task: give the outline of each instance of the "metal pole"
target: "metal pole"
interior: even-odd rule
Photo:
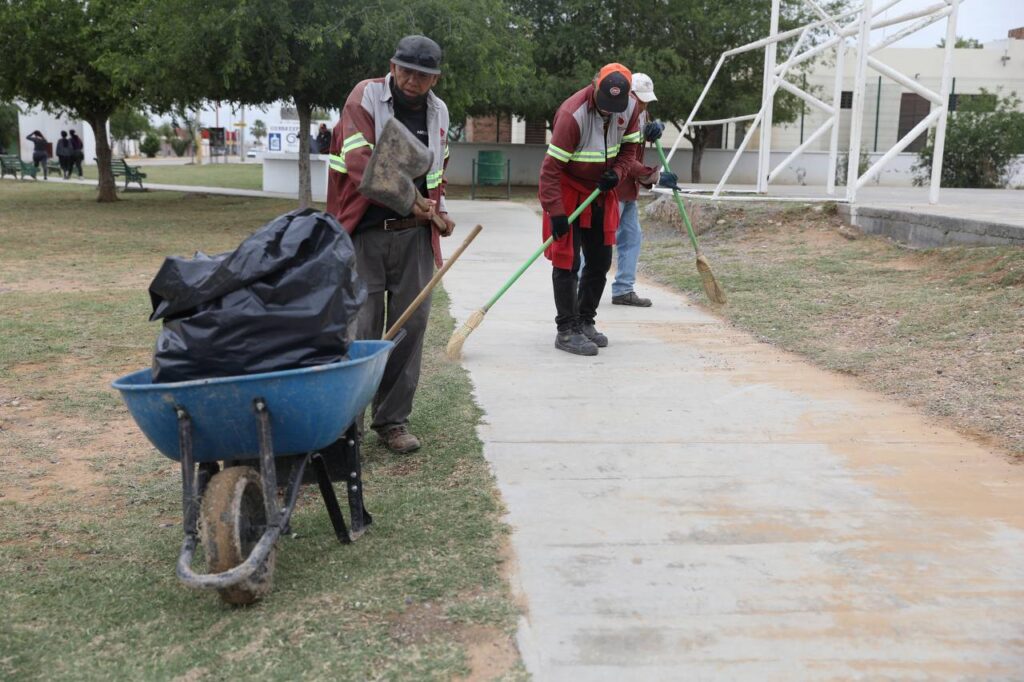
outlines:
[[[851,129],[847,175],[847,201],[852,204],[855,199],[859,166],[859,156],[862,133],[864,102],[865,79],[867,67],[872,11],[872,0],[864,0],[860,23],[860,28],[857,46],[857,66],[854,86],[851,119]]]
[[[838,140],[841,117],[841,99],[844,74],[844,63],[846,47],[846,39],[840,39],[836,46],[836,74],[834,83],[833,104],[833,123],[830,137],[826,192],[831,196],[835,194],[836,167],[838,156]]]
[[[771,147],[773,105],[776,90],[774,84],[777,50],[777,42],[773,40],[765,48],[765,56],[763,86],[761,133],[760,145],[758,159],[757,189],[759,193],[766,193],[767,189]],[[773,39],[778,33],[781,0],[772,0],[769,38]]]
[[[876,93],[876,104],[873,151],[877,153],[878,145],[879,125],[880,105],[882,78],[880,75],[878,78]]]
[[[946,127],[948,115],[948,106],[953,57],[955,47],[959,0],[951,0],[951,12],[947,20],[947,27],[942,80],[940,90],[942,112],[939,116],[935,136],[935,142],[932,159],[931,182],[929,196],[929,203],[934,204],[938,203],[943,159]]]
[[[801,102],[800,129],[800,144],[804,143],[804,130],[806,106],[806,103]],[[805,92],[807,88],[806,75],[805,73],[802,78],[802,88]]]

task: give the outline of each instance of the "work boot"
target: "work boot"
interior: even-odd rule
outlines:
[[[640,307],[648,307],[652,306],[652,300],[638,296],[635,292],[632,291],[625,294],[612,297],[612,303],[618,305],[624,305]]]
[[[555,343],[555,348],[574,354],[588,356],[593,356],[598,354],[598,346],[592,341],[581,333],[578,327],[573,327],[565,330],[559,330],[556,336]]]
[[[388,449],[397,454],[407,454],[419,449],[421,446],[419,439],[408,431],[408,427],[404,424],[401,424],[377,430],[378,437],[381,439]]]
[[[590,323],[583,323],[580,328],[582,334],[599,348],[607,347],[609,342],[607,336],[596,330],[594,324]]]

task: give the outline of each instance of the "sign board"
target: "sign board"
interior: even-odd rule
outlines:
[[[267,125],[267,151],[271,153],[277,152],[288,153],[299,153],[299,123],[295,123],[285,122],[286,123]],[[308,135],[311,139],[315,137],[318,127],[318,122],[310,123]]]
[[[209,143],[211,147],[221,148],[226,146],[226,138],[225,129],[222,127],[208,127],[209,135]]]

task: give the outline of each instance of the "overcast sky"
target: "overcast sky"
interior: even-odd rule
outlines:
[[[1024,0],[961,0],[956,32],[958,36],[977,39],[983,43],[1007,37],[1007,30],[1024,26]],[[894,47],[934,47],[946,34],[946,20],[943,19],[895,44]],[[934,4],[937,0],[904,0],[887,11],[887,16],[892,17]],[[889,34],[898,31],[909,23],[886,29]],[[876,7],[882,0],[875,0]]]

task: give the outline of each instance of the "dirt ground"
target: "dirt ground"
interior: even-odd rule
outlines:
[[[700,235],[700,243],[730,301],[713,311],[766,342],[800,354],[825,367],[857,378],[862,384],[943,419],[960,430],[1016,457],[1024,456],[1024,314],[1024,249],[1013,247],[960,247],[914,250],[888,239],[865,235],[845,224],[830,207],[768,204],[739,206],[726,203],[691,205],[691,217]],[[692,250],[673,205],[662,202],[648,208],[643,220],[645,240],[640,273],[693,293],[696,303],[709,306],[696,276]]]

